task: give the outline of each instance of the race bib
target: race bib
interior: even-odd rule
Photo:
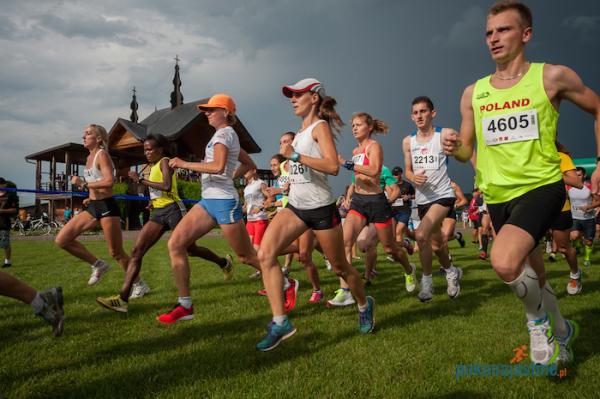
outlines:
[[[361,153],[353,156],[353,161],[355,165],[364,165],[364,161],[366,157],[366,155],[365,153]]]
[[[400,207],[404,205],[403,199],[402,198],[398,198],[393,202],[391,206],[396,207]]]
[[[157,199],[161,197],[162,197],[162,191],[151,187],[149,187],[150,199]],[[143,197],[143,194],[142,195]]]
[[[294,162],[290,160],[289,163],[289,181],[293,184],[297,184],[310,183],[311,179],[310,168],[298,162]]]
[[[532,109],[526,111],[509,114],[499,115],[487,118],[483,118],[482,123],[482,130],[485,143],[489,146],[514,142],[534,140],[539,139],[539,131],[537,114],[537,110]]]
[[[434,170],[438,169],[439,163],[439,158],[438,154],[423,155],[413,154],[412,157],[412,164],[414,170]]]

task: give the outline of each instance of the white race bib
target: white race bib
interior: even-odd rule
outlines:
[[[439,165],[439,158],[438,154],[434,154],[424,155],[412,154],[412,165],[414,170],[437,170]]]
[[[537,110],[533,109],[526,111],[508,114],[498,115],[482,119],[482,131],[485,142],[489,146],[514,142],[534,140],[539,139],[539,132]]]
[[[366,159],[366,155],[365,153],[361,153],[353,156],[353,161],[355,165],[364,165],[365,157]]]
[[[393,202],[391,206],[396,207],[400,207],[404,205],[403,199],[402,198],[398,198]]]
[[[290,183],[297,184],[310,183],[311,179],[310,168],[300,163],[289,160],[289,165],[289,171],[288,169]]]
[[[155,199],[161,198],[163,193],[162,191],[151,187],[149,187],[150,199],[154,200]]]

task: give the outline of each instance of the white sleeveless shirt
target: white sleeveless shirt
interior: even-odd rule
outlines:
[[[331,188],[329,185],[327,175],[322,172],[314,170],[303,164],[289,160],[289,177],[290,187],[288,199],[290,204],[295,208],[305,210],[315,209],[332,204],[334,200]],[[319,145],[312,137],[312,132],[316,125],[327,122],[323,120],[318,120],[309,126],[304,130],[296,134],[292,144],[294,151],[300,154],[316,158],[323,158]]]
[[[83,173],[84,180],[88,183],[92,183],[100,180],[104,177],[101,172],[97,167],[97,160],[99,153],[105,150],[99,149],[94,156],[91,168],[84,168]],[[114,165],[109,155],[110,162],[113,166],[114,171]]]
[[[417,131],[412,133],[410,139],[410,146],[411,160],[413,171],[416,174],[424,172],[427,177],[427,182],[420,186],[415,186],[415,201],[417,205],[421,205],[428,204],[443,198],[454,198],[455,194],[452,188],[450,179],[447,172],[447,158],[443,151],[441,144],[441,134],[442,128],[435,126],[435,131],[428,143],[421,143],[417,142]]]
[[[264,202],[266,199],[262,191],[262,185],[266,183],[262,179],[257,179],[246,185],[244,189],[244,198],[246,206],[247,220],[250,221],[267,220],[268,218],[267,214],[264,210],[260,210],[263,206]]]

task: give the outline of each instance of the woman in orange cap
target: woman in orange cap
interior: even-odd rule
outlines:
[[[279,292],[283,277],[277,257],[291,242],[309,229],[313,230],[325,254],[331,263],[334,271],[347,282],[358,303],[360,317],[359,328],[361,333],[370,333],[374,327],[373,309],[375,301],[370,297],[366,297],[359,273],[346,261],[340,218],[331,189],[327,180],[327,175],[337,175],[339,168],[337,153],[333,137],[332,128],[339,131],[343,123],[335,110],[336,100],[327,96],[323,84],[315,79],[303,79],[295,84],[283,87],[283,94],[289,98],[295,114],[302,119],[301,130],[296,134],[292,143],[282,144],[279,152],[289,160],[289,176],[290,186],[287,206],[277,214],[267,229],[259,253],[264,282],[273,314],[272,322],[268,326],[267,336],[257,344],[257,349],[264,351],[272,350],[283,340],[292,336],[296,331],[285,314],[283,301]]]
[[[242,176],[256,166],[247,153],[241,148],[237,134],[232,126],[236,121],[236,108],[234,100],[226,94],[214,94],[207,103],[197,106],[206,116],[210,125],[215,128],[215,132],[205,148],[205,159],[201,162],[188,162],[176,157],[169,161],[170,168],[182,168],[201,173],[202,200],[191,209],[175,228],[168,242],[169,253],[179,295],[178,302],[172,310],[158,317],[158,321],[165,324],[175,323],[179,321],[193,319],[193,309],[189,286],[190,272],[187,254],[187,247],[219,225],[225,238],[236,253],[240,262],[253,266],[260,271],[260,266],[255,252],[244,225],[239,196],[234,184],[233,180]],[[236,169],[238,161],[242,164]]]

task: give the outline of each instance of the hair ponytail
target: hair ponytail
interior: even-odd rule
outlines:
[[[320,101],[318,107],[318,112],[317,114],[319,118],[325,120],[335,132],[340,133],[344,124],[341,118],[335,109],[337,102],[333,97],[326,96],[322,99],[319,95]]]
[[[383,121],[378,119],[374,119],[371,115],[365,112],[359,112],[352,115],[352,121],[356,118],[362,118],[365,122],[371,129],[371,134],[376,133],[387,134],[389,130],[388,125]]]

